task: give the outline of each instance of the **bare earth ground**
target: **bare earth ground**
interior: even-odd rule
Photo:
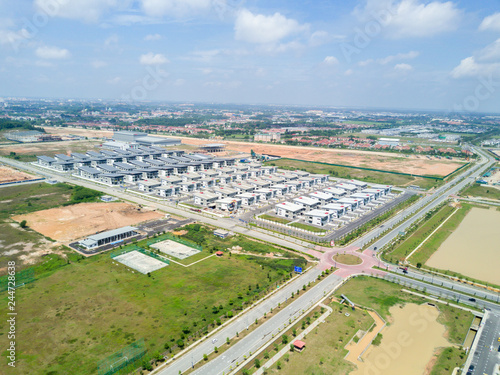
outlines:
[[[294,158],[304,160],[363,167],[417,174],[443,176],[452,172],[463,164],[456,160],[441,159],[437,160],[429,160],[423,156],[411,155],[407,157],[402,155],[368,151],[318,148],[267,144],[230,141],[217,141],[217,143],[224,143],[228,152],[216,155],[232,154],[236,152],[249,154],[251,150],[259,154],[267,154],[278,155],[285,158]],[[44,129],[49,133],[85,135],[91,137],[112,137],[112,132],[108,131],[90,130],[70,128],[54,128],[48,127]],[[174,136],[182,140],[183,144],[192,145],[198,145],[215,142],[213,140]]]
[[[267,154],[278,155],[285,158],[292,158],[310,161],[365,167],[377,169],[424,175],[432,175],[443,176],[452,172],[464,164],[454,160],[451,161],[446,159],[432,160],[414,155],[407,157],[396,154],[390,154],[382,152],[363,151],[357,150],[333,149],[279,145],[253,143],[230,141],[221,141],[226,145],[226,149],[248,153],[252,150],[258,154]],[[208,139],[200,139],[181,137],[176,137],[182,139],[182,143],[198,145],[208,143]]]
[[[436,321],[439,314],[437,308],[427,305],[408,304],[403,307],[394,306],[389,310],[393,319],[393,323],[382,330],[383,337],[379,347],[371,346],[363,356],[364,362],[357,362],[358,369],[350,374],[352,375],[374,374],[381,375],[420,375],[425,373],[428,364],[437,348],[450,346],[449,342],[444,338],[445,327]]]
[[[368,332],[356,343],[352,340],[346,348],[349,352],[345,359],[357,365],[361,363],[358,358],[363,352],[370,344],[377,335],[385,323],[376,313],[372,311],[368,311],[368,313],[374,320],[375,325],[373,329],[369,332]]]
[[[114,229],[129,225],[133,225],[144,221],[156,219],[163,217],[161,213],[153,211],[138,211],[137,207],[131,205],[126,203],[83,203],[75,205],[40,211],[24,215],[20,215],[12,217],[16,221],[26,220],[29,227],[42,234],[53,239],[64,242],[68,242],[88,236],[102,231]]]
[[[14,182],[17,181],[27,180],[35,178],[35,177],[31,175],[11,168],[5,167],[0,166],[0,183]]]
[[[73,134],[73,135],[89,137],[113,137],[113,131],[97,130],[82,129],[74,128],[64,128],[44,127],[45,131],[50,134],[65,135]]]
[[[17,144],[0,147],[0,154],[5,155],[14,152],[20,155],[43,155],[52,156],[59,153],[69,155],[70,152],[85,152],[90,150],[94,150],[101,142],[84,140],[85,141],[73,141],[51,142],[46,142],[23,144]]]
[[[500,211],[477,208],[472,208],[456,229],[430,258],[426,263],[428,266],[440,269],[454,271],[473,278],[500,285],[500,259],[499,255],[500,233],[498,229],[500,226]]]

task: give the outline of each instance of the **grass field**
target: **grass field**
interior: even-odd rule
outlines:
[[[402,261],[417,247],[447,218],[456,210],[453,206],[444,206],[407,238],[400,243],[390,252],[385,255],[385,258],[390,259],[394,262]],[[456,213],[430,238],[425,242],[417,252],[415,252],[409,260],[413,264],[421,263],[423,265],[429,258],[439,247],[442,242],[455,230],[470,209],[470,205],[464,204],[462,208]]]
[[[495,188],[486,186],[479,184],[472,184],[459,195],[464,196],[468,196],[486,198],[491,199],[500,200],[500,189]]]
[[[335,302],[328,304],[333,310],[332,314],[322,324],[307,335],[304,340],[307,345],[305,351],[301,353],[297,352],[291,353],[280,360],[281,368],[279,371],[275,363],[267,373],[296,374],[337,375],[346,374],[355,369],[355,365],[343,359],[347,354],[345,346],[358,330],[368,331],[374,320],[363,310],[349,311],[350,316],[345,316],[346,308]],[[275,353],[272,351],[271,356]]]
[[[137,339],[144,338],[150,355],[158,351],[163,352],[166,342],[172,347],[179,340],[188,345],[188,336],[199,330],[201,334],[222,315],[265,292],[267,287],[286,276],[292,267],[279,268],[286,260],[265,259],[265,263],[248,256],[226,255],[222,258],[212,257],[188,268],[172,263],[149,277],[130,270],[104,254],[78,261],[44,274],[38,274],[36,282],[16,292],[16,307],[24,312],[18,316],[17,325],[18,359],[16,373],[43,374],[84,374],[95,373],[97,362]],[[7,294],[2,296],[1,314],[6,314]],[[1,322],[0,332],[6,332],[6,322]]]
[[[290,224],[290,226],[318,233],[323,233],[327,231],[324,229],[309,225],[303,223],[299,223],[298,222]]]
[[[290,220],[284,219],[286,218],[278,217],[266,214],[262,214],[264,215],[260,215],[260,218],[284,224],[286,224],[290,223]]]
[[[332,257],[337,262],[347,265],[357,265],[362,263],[362,259],[356,256],[349,254],[338,254]]]
[[[70,152],[74,152],[85,153],[90,150],[93,150],[103,142],[90,140],[83,140],[81,141],[47,142],[47,143],[42,142],[38,143],[20,144],[17,143],[12,145],[6,146],[0,148],[0,156],[3,156],[11,158],[24,162],[31,162],[37,160],[36,156],[39,155],[53,156],[56,154],[64,154],[66,155]],[[12,151],[16,155],[11,155]]]
[[[274,165],[283,169],[295,170],[297,169],[306,171],[311,173],[328,174],[335,177],[351,179],[358,179],[369,183],[390,184],[388,185],[403,186],[416,185],[429,190],[431,187],[438,186],[442,184],[441,180],[416,177],[364,170],[351,168],[339,167],[310,162],[304,162],[287,159],[280,159],[270,162],[266,162],[267,165]]]

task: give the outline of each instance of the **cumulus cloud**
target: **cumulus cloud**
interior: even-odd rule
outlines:
[[[479,27],[479,30],[483,31],[487,30],[500,31],[500,11],[489,16],[485,17]]]
[[[147,15],[155,17],[168,15],[173,16],[185,16],[192,15],[192,13],[211,10],[212,0],[142,0],[142,8]]]
[[[408,60],[413,59],[419,56],[419,52],[415,51],[411,51],[407,53],[399,53],[395,55],[390,55],[386,57],[377,59],[369,59],[362,61],[358,62],[358,66],[366,66],[375,63],[382,65],[386,65],[394,61],[403,60]]]
[[[269,44],[276,43],[287,37],[301,32],[307,29],[309,26],[300,24],[296,20],[288,18],[279,13],[269,16],[259,14],[255,14],[246,9],[242,9],[238,14],[234,25],[235,39],[257,44]]]
[[[139,60],[141,65],[161,65],[169,62],[169,60],[162,54],[155,54],[151,52],[146,54],[141,55]]]
[[[461,60],[460,64],[453,69],[450,74],[454,78],[460,78],[484,76],[491,74],[498,74],[500,71],[500,39],[498,39],[473,55]]]
[[[95,67],[93,68],[98,69],[104,67],[108,65],[106,62],[99,60],[95,60],[91,62],[92,67]]]
[[[159,34],[148,34],[150,35],[146,35],[144,38],[145,41],[156,41],[161,39],[163,37]]]
[[[50,46],[41,46],[43,47],[38,47],[35,52],[38,57],[44,59],[51,59],[55,60],[60,59],[66,59],[70,57],[71,56],[70,52],[66,49]]]
[[[454,30],[458,27],[462,13],[452,1],[444,2],[440,2],[436,1],[425,3],[418,0],[367,0],[365,6],[356,8],[354,14],[363,22],[377,22],[387,37],[395,39],[410,37],[427,37]]]
[[[335,65],[339,63],[338,59],[336,57],[332,56],[327,56],[323,61],[324,64],[327,65]]]
[[[401,72],[408,72],[414,69],[413,68],[410,64],[403,63],[399,63],[401,64],[397,64],[394,66],[394,70]]]
[[[97,22],[103,14],[111,10],[126,6],[129,1],[109,0],[39,0],[35,0],[34,4],[37,9],[47,15],[53,17],[57,17],[82,20],[86,22]]]

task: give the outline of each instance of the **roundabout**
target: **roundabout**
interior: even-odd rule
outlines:
[[[359,265],[364,262],[361,258],[355,255],[349,254],[337,254],[332,257],[334,261],[343,265]]]

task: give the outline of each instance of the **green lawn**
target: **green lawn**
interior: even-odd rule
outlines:
[[[437,212],[405,240],[396,246],[392,252],[388,253],[385,257],[391,259],[393,262],[402,261],[445,220],[457,209],[453,207],[446,205]],[[438,231],[421,246],[419,250],[415,252],[409,260],[412,264],[416,265],[419,263],[423,265],[430,257],[457,227],[469,211],[472,206],[464,204]]]
[[[468,196],[486,198],[491,199],[500,200],[500,189],[492,187],[474,183],[461,193],[460,195],[465,197]]]
[[[416,185],[426,189],[443,184],[441,180],[431,179],[416,177],[364,170],[352,168],[340,167],[305,161],[298,161],[287,159],[281,159],[264,163],[267,165],[274,165],[283,169],[295,170],[297,169],[306,171],[311,173],[328,174],[334,177],[352,179],[358,179],[370,183],[388,184],[398,186],[403,186]]]
[[[319,233],[323,233],[327,231],[324,229],[313,226],[307,224],[295,222],[289,225],[291,226],[313,232]]]
[[[332,314],[322,323],[305,337],[304,341],[308,344],[306,348],[302,353],[297,352],[291,353],[280,359],[281,368],[279,371],[276,364],[271,367],[268,373],[294,374],[339,375],[347,374],[356,368],[354,364],[344,359],[348,352],[344,348],[345,346],[358,330],[367,331],[373,323],[373,319],[364,310],[349,311],[350,317],[345,316],[346,310],[337,303],[333,302],[329,306],[333,308]],[[272,356],[275,352],[273,351],[269,354]],[[261,361],[264,367],[265,360]]]
[[[278,217],[266,214],[262,214],[264,215],[260,215],[260,218],[280,223],[286,224],[290,223],[290,220],[284,219],[286,218]]]
[[[18,289],[16,295],[16,308],[23,313],[17,316],[17,369],[8,373],[41,374],[95,374],[97,362],[138,339],[144,338],[150,356],[157,351],[162,351],[166,342],[171,346],[184,335],[184,342],[188,344],[188,336],[199,330],[201,335],[216,318],[230,310],[240,307],[243,301],[250,300],[264,292],[267,287],[282,279],[293,268],[281,269],[274,266],[272,258],[262,262],[252,261],[251,257],[231,255],[220,258],[214,257],[187,268],[172,263],[168,266],[153,273],[151,277],[131,271],[126,267],[112,260],[108,255],[104,254],[75,262],[47,273],[38,274],[35,282],[24,288]],[[3,293],[0,313],[6,317],[7,295]],[[6,323],[4,319],[0,324],[0,332],[6,332]]]

